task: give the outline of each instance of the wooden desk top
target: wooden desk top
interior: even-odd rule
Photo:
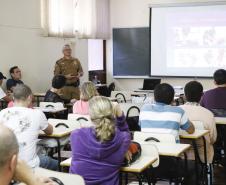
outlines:
[[[60,129],[54,128],[53,134],[49,135],[46,135],[42,130],[39,134],[39,137],[42,138],[48,137],[49,138],[60,138],[70,135],[70,133],[75,129],[67,129],[69,130],[64,129]]]
[[[197,128],[193,134],[188,134],[186,131],[180,130],[179,134],[180,136],[180,138],[187,139],[198,139],[205,135],[209,133],[209,130],[197,130]]]
[[[149,93],[154,93],[154,90],[147,90],[137,89],[139,90],[134,90],[134,92],[138,92]]]
[[[156,157],[147,156],[143,156],[131,165],[127,167],[121,167],[120,171],[121,170],[123,172],[134,172],[139,173],[146,169],[148,167],[152,165],[157,159]],[[63,161],[59,164],[63,167],[70,167],[72,158],[70,158],[68,159]]]
[[[131,96],[147,96],[149,94],[146,92],[133,92],[132,91]]]
[[[226,125],[226,117],[215,117],[215,121],[217,125]]]
[[[46,93],[34,93],[32,94],[36,97],[44,97]]]
[[[120,171],[125,172],[133,172],[140,173],[152,165],[157,159],[157,157],[147,156],[141,156],[140,159],[139,159],[129,166],[127,167],[121,167]]]
[[[159,154],[159,155],[164,156],[174,157],[178,157],[192,146],[189,144],[181,144],[177,143],[179,144],[164,143],[152,142],[151,144],[155,145],[157,147]]]
[[[63,167],[70,167],[72,158],[68,158],[70,159],[67,159],[61,162],[60,165]]]

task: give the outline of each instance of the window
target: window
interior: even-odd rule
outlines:
[[[76,27],[78,23],[76,25],[78,15],[78,11],[76,11],[77,4],[77,0],[41,0],[41,9],[42,7],[41,14],[42,14],[41,19],[42,28],[44,29],[46,37],[47,36],[53,36],[70,37],[74,37],[76,32]]]
[[[103,60],[103,40],[89,39],[88,42],[88,71],[104,70],[102,69],[104,69]]]
[[[43,30],[43,34],[46,36],[69,37],[74,37],[75,35],[79,38],[85,38],[90,39],[88,38],[99,39],[106,39],[110,37],[110,20],[109,22],[110,16],[110,0],[41,0],[41,25]]]

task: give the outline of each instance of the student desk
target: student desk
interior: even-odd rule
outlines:
[[[215,121],[217,125],[226,125],[226,117],[215,117]]]
[[[216,126],[220,128],[224,134],[222,134],[223,141],[224,145],[223,148],[224,154],[224,158],[223,163],[225,172],[226,174],[226,155],[225,157],[226,153],[226,134],[225,136],[226,130],[226,117],[215,117]]]
[[[36,168],[34,171],[35,175],[38,177],[53,177],[57,178],[63,182],[64,184],[65,185],[71,185],[72,181],[73,182],[77,185],[85,185],[85,183],[83,179],[80,175],[75,174],[71,174],[59,172],[54,171],[45,169],[43,168]],[[20,183],[19,185],[25,185],[24,183]]]
[[[191,145],[189,144],[182,144],[166,143],[152,142],[151,144],[155,145],[157,148],[160,156],[178,157],[183,153],[190,148]]]
[[[139,175],[147,170],[157,159],[157,157],[147,156],[141,156],[138,160],[129,166],[125,167],[121,167],[120,172],[126,173],[134,173],[139,174]],[[61,162],[61,166],[64,167],[70,167],[72,158],[70,158],[66,160]],[[139,176],[137,176],[140,185],[141,183],[142,185],[142,178]],[[147,178],[149,184],[150,184],[150,180],[149,179],[148,174],[145,174]],[[127,175],[126,177],[126,185],[127,183]]]
[[[198,139],[204,136],[210,132],[207,130],[197,130],[197,128],[193,134],[186,133],[188,132],[181,130],[180,129],[179,136],[180,134],[180,138],[187,139]]]
[[[64,107],[60,108],[50,107],[45,108],[47,107],[33,107],[34,109],[38,109],[42,111],[45,115],[48,119],[49,118],[66,119],[68,113],[68,109]]]
[[[148,96],[148,92],[132,92],[131,95],[132,96],[142,97],[143,95],[144,97]]]
[[[154,145],[157,147],[160,156],[169,157],[176,157],[174,158],[179,159],[182,153],[183,155],[184,153],[185,165],[185,172],[189,171],[188,170],[187,165],[187,156],[185,152],[192,146],[189,144],[170,143],[153,142],[150,143]],[[176,168],[178,168],[178,165],[176,165]],[[161,164],[161,159],[160,162]],[[185,175],[187,174],[186,172]]]
[[[44,139],[51,139],[51,138],[56,140],[57,144],[58,161],[58,165],[60,171],[61,154],[61,150],[60,152],[61,146],[61,139],[62,139],[70,135],[73,130],[78,129],[80,128],[80,124],[75,121],[74,122],[69,124],[67,123],[62,123],[62,120],[59,120],[59,122],[51,123],[50,121],[49,125],[50,123],[53,127],[53,133],[51,135],[47,135],[42,131],[40,132],[39,137],[39,138]],[[62,126],[65,124],[67,126]]]
[[[157,159],[157,158],[149,156],[142,156],[140,159],[129,166],[127,167],[121,167],[120,171],[121,170],[123,172],[131,172],[140,173],[142,172],[154,163]],[[61,162],[60,165],[63,167],[70,167],[72,158],[68,158],[70,159],[67,159]]]
[[[39,106],[40,100],[40,98],[44,98],[46,93],[34,93],[33,95],[36,100],[37,106]]]
[[[196,177],[197,183],[198,185],[199,178],[198,167],[198,163],[203,164],[200,159],[198,151],[198,146],[197,148],[196,140],[201,138],[203,139],[204,149],[204,160],[205,160],[204,164],[204,168],[206,176],[204,180],[207,184],[208,182],[208,175],[207,177],[208,171],[207,160],[207,156],[206,141],[204,136],[210,132],[207,130],[197,130],[197,128],[193,134],[189,134],[185,131],[182,131],[182,130],[179,132],[180,136],[180,138],[185,139],[187,139],[192,140],[192,144],[194,149],[195,155],[195,161]]]
[[[174,157],[178,157],[188,149],[190,148],[190,144],[178,144],[164,143],[160,143],[152,142],[151,145],[155,145],[157,147],[159,154],[159,155],[166,156]],[[141,156],[141,158],[130,166],[126,167],[121,167],[120,171],[126,173],[136,173],[140,174],[144,172],[149,167],[157,160],[157,158],[149,156]],[[71,163],[71,158],[68,159],[63,161],[62,160],[61,165],[63,167],[70,167]],[[138,180],[140,184],[142,183],[142,179],[138,177]],[[141,145],[145,144],[148,145],[147,142],[143,142],[145,143],[140,143]]]

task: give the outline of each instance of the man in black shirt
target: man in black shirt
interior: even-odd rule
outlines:
[[[71,101],[69,100],[64,99],[60,96],[61,94],[61,89],[65,86],[66,80],[65,76],[61,75],[56,75],[52,80],[52,88],[46,92],[46,94],[44,98],[44,101],[47,102],[57,102],[68,103]]]
[[[19,66],[15,66],[11,67],[9,71],[11,76],[11,79],[8,79],[6,83],[7,90],[11,92],[12,92],[14,87],[18,84],[23,84],[23,82],[21,80],[22,75],[21,74],[21,70],[17,67]]]

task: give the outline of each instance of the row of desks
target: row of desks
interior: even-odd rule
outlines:
[[[45,135],[44,133],[40,133],[40,137],[43,138],[53,138],[57,140],[58,148],[59,169],[63,166],[70,166],[71,160],[71,159],[61,162],[60,159],[61,158],[60,153],[60,139],[64,137],[69,136],[71,132],[75,129],[79,129],[80,125],[80,124],[75,121],[70,124],[68,128],[64,127],[61,127],[55,128],[56,123],[58,122],[52,123],[50,118],[50,124],[54,125],[54,129],[53,134],[49,135]],[[158,143],[154,143],[154,144],[157,148],[160,156],[177,157],[178,157],[183,153],[190,148],[190,144],[182,144]],[[155,161],[154,157],[153,159],[149,157],[148,158],[144,158],[137,163],[128,167],[122,168],[123,172],[136,172],[138,173]],[[186,139],[191,139],[195,140],[201,138],[205,135],[210,131],[204,130],[197,130],[192,134],[188,134],[187,132],[181,131],[180,132],[180,137]],[[59,120],[60,123],[63,120]]]

